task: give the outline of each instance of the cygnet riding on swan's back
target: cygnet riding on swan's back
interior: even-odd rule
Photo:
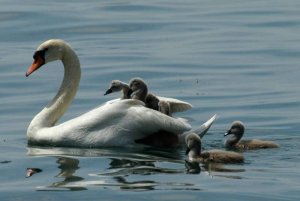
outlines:
[[[244,158],[242,154],[231,151],[215,150],[206,151],[201,153],[201,140],[199,136],[196,134],[192,133],[188,135],[187,134],[186,141],[187,149],[186,153],[188,156],[190,161],[194,162],[205,163],[210,163],[208,162],[217,163],[242,163],[244,162]]]
[[[134,78],[130,80],[129,85],[129,86],[132,91],[131,98],[134,99],[143,101],[145,103],[146,107],[156,110],[160,109],[158,107],[159,100],[154,94],[150,93],[148,93],[148,87],[146,83],[140,78]]]
[[[109,146],[136,146],[136,141],[150,136],[155,133],[164,131],[175,134],[184,134],[191,129],[190,125],[179,119],[172,118],[161,113],[144,107],[144,103],[138,100],[130,99],[120,100],[104,104],[80,116],[57,125],[56,123],[68,108],[77,92],[81,74],[79,58],[69,44],[62,40],[56,39],[45,41],[40,45],[34,55],[34,61],[27,71],[25,76],[28,76],[45,64],[57,60],[61,60],[64,67],[64,77],[59,90],[55,96],[42,111],[33,118],[27,130],[28,143],[31,145],[46,146],[81,147],[88,147],[86,148]],[[204,134],[215,120],[215,116],[200,127]],[[176,135],[179,139],[181,135]]]
[[[245,128],[242,122],[238,121],[234,121],[231,126],[229,130],[223,135],[225,136],[229,136],[225,141],[224,143],[227,148],[247,149],[251,149],[270,148],[277,148],[280,146],[274,142],[270,141],[266,141],[254,139],[250,140],[241,140],[242,137],[244,133]]]
[[[133,91],[130,89],[128,84],[123,82],[119,80],[115,80],[111,81],[109,88],[105,93],[104,95],[107,95],[111,93],[122,91],[122,94],[121,99],[130,99]],[[171,116],[170,113],[170,108],[169,103],[165,101],[161,101],[161,104],[158,98],[152,94],[147,94],[146,101],[147,102],[146,107],[150,108],[149,106],[149,105],[154,107],[150,109],[152,109],[157,110],[167,115]],[[134,99],[135,99],[139,100],[135,94]]]
[[[131,91],[128,84],[123,82],[119,80],[112,80],[110,84],[109,88],[105,93],[104,95],[107,95],[111,93],[122,91],[122,95],[121,99],[129,99],[130,97]]]
[[[158,102],[158,111],[159,111],[169,116],[171,116],[170,105],[170,103],[166,101],[162,100]]]
[[[163,113],[170,115],[173,113],[178,112],[182,112],[192,108],[192,105],[186,102],[176,99],[157,96],[151,93],[148,93],[148,88],[146,83],[140,78],[134,78],[130,80],[129,86],[132,91],[131,98],[134,99],[140,100],[144,102],[145,102],[146,107],[156,110],[160,111]]]

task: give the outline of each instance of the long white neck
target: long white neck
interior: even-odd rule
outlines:
[[[80,63],[78,58],[75,52],[70,48],[66,47],[65,52],[61,60],[64,66],[64,78],[59,90],[56,95],[41,112],[36,115],[31,122],[28,128],[27,133],[28,136],[33,135],[40,129],[54,126],[55,124],[65,112],[68,108],[76,94],[80,80],[81,74],[80,67]]]

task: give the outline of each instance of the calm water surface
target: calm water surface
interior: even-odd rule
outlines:
[[[215,1],[208,0],[170,1],[132,1],[128,0],[108,1],[52,1],[48,3],[41,1],[30,0],[21,6],[18,0],[1,0],[0,15],[0,157],[1,182],[0,187],[1,200],[120,200],[215,200],[300,200],[299,170],[300,164],[299,86],[300,64],[300,2],[295,0],[273,0],[247,1],[237,0]],[[188,119],[195,129],[216,112],[220,117],[204,138],[204,149],[217,148],[223,149],[223,134],[234,119],[242,120],[247,126],[245,137],[273,140],[281,144],[280,149],[247,151],[244,155],[247,161],[243,165],[203,166],[198,174],[188,174],[185,162],[184,149],[172,150],[162,150],[150,148],[140,149],[76,149],[36,147],[27,147],[26,130],[29,123],[35,114],[39,112],[54,95],[58,88],[62,78],[63,69],[59,62],[50,63],[26,79],[25,72],[32,61],[33,52],[40,43],[51,38],[61,38],[68,41],[74,47],[80,58],[82,66],[82,80],[76,99],[61,121],[75,117],[118,95],[102,96],[111,79],[120,79],[126,81],[135,76],[143,77],[148,83],[151,90],[157,94],[184,100],[195,105],[192,110],[177,115]],[[29,178],[25,178],[27,167],[39,168],[43,171]]]

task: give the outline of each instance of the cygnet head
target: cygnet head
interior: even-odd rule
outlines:
[[[129,86],[132,91],[131,98],[133,99],[137,99],[145,102],[146,97],[148,92],[148,88],[146,83],[140,78],[134,78],[130,80]]]
[[[123,95],[122,98],[124,99],[128,99],[130,96],[132,92],[129,88],[128,84],[125,83],[119,80],[112,80],[110,84],[109,88],[105,93],[104,95],[108,95],[108,94],[116,92],[123,91]]]
[[[231,125],[230,129],[223,135],[225,136],[230,135],[234,135],[236,138],[241,139],[244,133],[245,129],[244,124],[240,121],[234,121]]]
[[[193,158],[198,157],[201,153],[201,141],[200,137],[196,134],[194,133],[192,133],[186,136],[186,142],[187,148],[186,153],[189,157]]]
[[[107,95],[111,93],[121,91],[122,89],[123,84],[122,81],[118,80],[112,80],[109,86],[109,88],[105,93],[104,95]]]

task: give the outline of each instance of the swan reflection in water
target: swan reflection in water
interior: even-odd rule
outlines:
[[[243,172],[246,170],[242,168],[237,169],[235,168],[229,168],[228,165],[226,165],[219,163],[212,163],[200,164],[197,162],[193,162],[186,160],[185,161],[186,172],[189,174],[200,174],[202,170],[203,171],[206,172],[210,175],[212,175],[212,173],[221,172],[227,173],[234,172]],[[213,175],[215,176],[232,178],[233,179],[242,179],[242,177],[230,175]]]
[[[53,183],[52,187],[60,187],[67,186],[67,184],[75,182],[83,181],[84,179],[85,178],[74,175],[77,169],[78,170],[80,168],[79,165],[79,160],[74,158],[62,157],[58,157],[57,162],[59,164],[58,168],[60,169],[60,173],[55,177],[64,178],[64,180],[62,181]],[[75,191],[82,190],[88,190],[84,187],[80,186],[70,186],[66,188],[68,188],[71,190],[77,190]]]
[[[87,188],[83,186],[77,185],[68,185],[73,183],[77,183],[84,180],[84,178],[79,176],[74,175],[76,171],[80,168],[79,165],[79,160],[74,158],[66,157],[57,157],[57,161],[55,161],[59,164],[58,169],[60,169],[60,172],[55,177],[59,178],[63,178],[63,180],[61,181],[55,182],[48,186],[39,187],[37,191],[53,191],[67,189],[65,190],[76,191],[87,190]]]
[[[180,150],[174,158],[174,151],[163,151],[155,150],[150,153],[132,152],[120,152],[120,150],[82,149],[58,148],[28,148],[28,155],[33,156],[55,157],[58,165],[59,173],[55,175],[55,179],[61,179],[61,181],[56,181],[49,185],[41,186],[36,189],[39,191],[59,191],[63,190],[76,191],[86,190],[90,188],[100,187],[104,188],[136,191],[160,189],[174,189],[197,190],[201,190],[198,186],[193,183],[195,181],[185,182],[159,180],[156,176],[150,176],[156,174],[169,175],[173,174],[176,177],[183,177],[184,174],[189,173],[198,174],[203,171],[210,173],[215,171],[220,172],[240,172],[244,169],[231,169],[218,164],[198,165],[200,164],[184,162]],[[95,173],[89,173],[86,175],[81,175],[77,172],[80,168],[80,160],[84,164],[85,157],[79,160],[77,157],[82,157],[86,156],[88,161],[92,156],[95,161]],[[99,169],[99,159],[110,160],[101,171]],[[167,163],[172,163],[171,168],[164,167]],[[167,157],[168,154],[172,155],[172,159]],[[236,177],[227,175],[228,178],[234,178]],[[44,175],[47,171],[43,171]]]

